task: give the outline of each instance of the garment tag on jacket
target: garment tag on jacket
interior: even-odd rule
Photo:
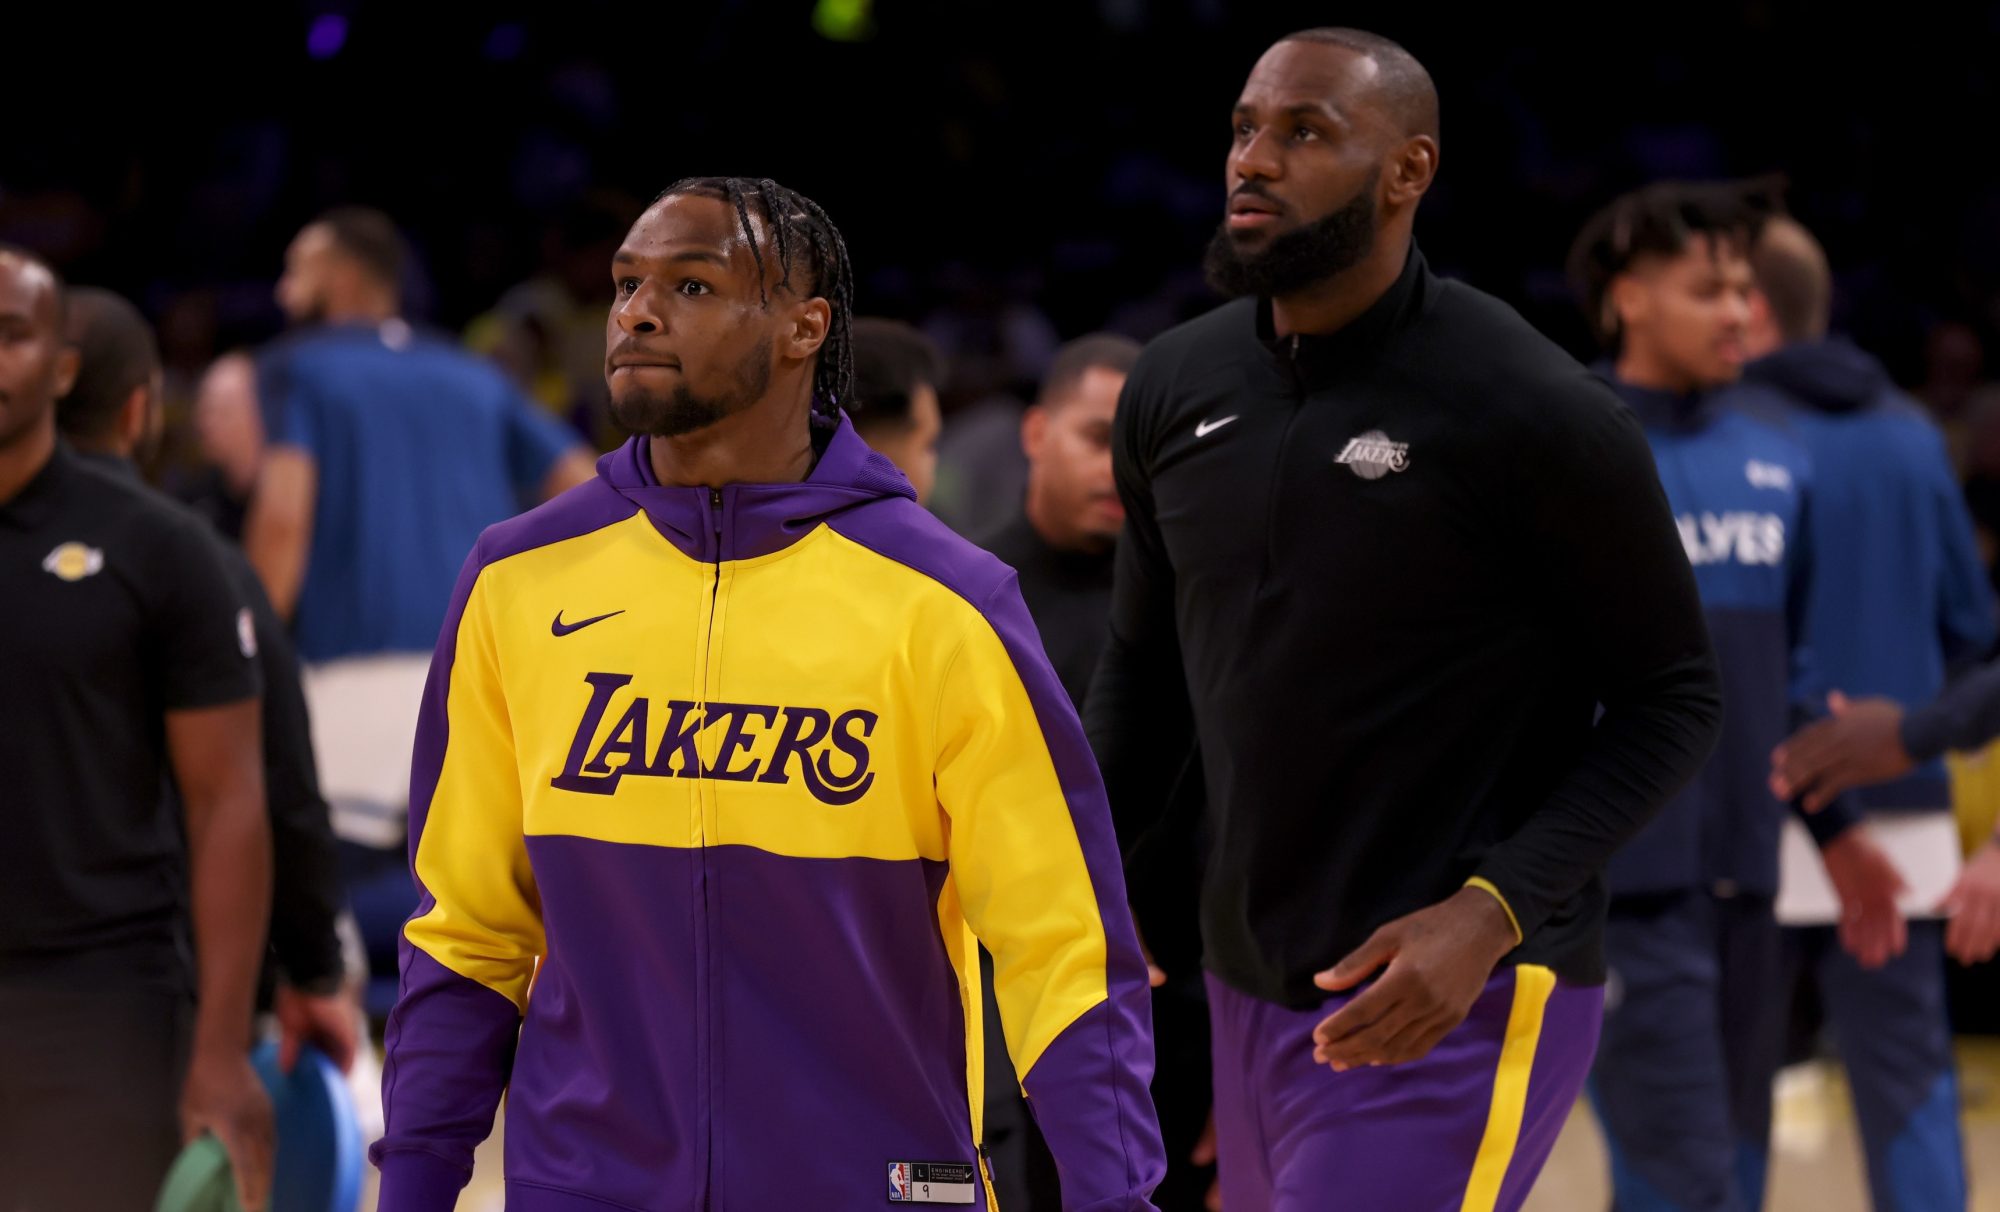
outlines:
[[[888,1166],[889,1189],[888,1198],[890,1202],[920,1204],[971,1205],[975,1203],[975,1165],[953,1163],[891,1162]]]

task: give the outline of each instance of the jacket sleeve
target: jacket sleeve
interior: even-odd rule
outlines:
[[[995,991],[1010,1055],[1059,1172],[1065,1212],[1143,1212],[1164,1172],[1164,1154],[1148,1089],[1153,1065],[1148,981],[1128,912],[1117,847],[1102,785],[1073,708],[1049,664],[1011,574],[983,600],[943,678],[937,716],[936,792],[950,822],[949,861],[967,921],[994,957]]]
[[[1194,749],[1194,730],[1176,627],[1175,576],[1159,529],[1151,487],[1148,427],[1160,408],[1152,364],[1143,359],[1124,387],[1113,425],[1113,470],[1126,521],[1116,549],[1114,587],[1107,643],[1085,705],[1090,740],[1101,766],[1119,839],[1126,852],[1159,822],[1173,797],[1175,781]]]
[[[1797,479],[1801,499],[1796,531],[1787,545],[1788,577],[1786,603],[1786,618],[1790,650],[1791,690],[1790,721],[1792,731],[1825,714],[1828,688],[1820,666],[1815,662],[1810,642],[1815,541],[1811,480],[1802,470]],[[1788,805],[1818,846],[1824,847],[1865,818],[1858,799],[1851,791],[1837,796],[1817,812],[1806,811],[1804,796],[1794,798]]]
[[[267,798],[273,840],[274,866],[271,947],[288,983],[300,988],[317,988],[342,977],[342,954],[336,924],[342,905],[337,847],[318,780],[297,660],[289,638],[253,575],[245,590],[256,594],[253,604],[259,657],[265,684],[263,715]]]
[[[387,1028],[383,1092],[387,1131],[370,1153],[382,1173],[381,1212],[411,1212],[449,1207],[471,1175],[473,1150],[487,1135],[509,1075],[528,988],[544,943],[539,901],[527,858],[509,714],[497,668],[490,581],[481,577],[482,553],[477,546],[460,578],[425,688],[415,745],[410,802],[410,853],[420,900],[401,941],[402,991]]]
[[[1901,737],[1907,753],[1918,762],[1933,760],[1949,750],[1966,751],[1980,749],[2000,736],[2000,661],[1966,673],[1930,703],[1908,712],[1901,726]]]
[[[1631,413],[1602,387],[1578,383],[1576,398],[1551,401],[1534,477],[1524,496],[1526,532],[1538,536],[1548,621],[1561,643],[1573,650],[1601,709],[1600,719],[1566,771],[1518,829],[1484,855],[1472,880],[1501,899],[1522,939],[1531,938],[1552,913],[1602,870],[1613,851],[1630,838],[1697,772],[1715,745],[1721,717],[1720,683],[1689,562],[1643,433]]]

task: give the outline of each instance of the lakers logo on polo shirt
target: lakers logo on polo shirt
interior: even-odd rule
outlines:
[[[1382,430],[1372,430],[1349,440],[1335,460],[1337,464],[1348,465],[1356,475],[1368,480],[1376,480],[1392,472],[1400,472],[1409,465],[1408,444],[1391,440]]]
[[[99,572],[104,566],[104,556],[102,550],[77,542],[66,542],[55,547],[42,562],[42,568],[65,582],[76,582]]]

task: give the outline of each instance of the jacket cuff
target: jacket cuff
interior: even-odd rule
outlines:
[[[1853,794],[1845,793],[1836,797],[1818,812],[1807,812],[1795,802],[1795,808],[1816,845],[1822,849],[1851,828],[1864,820],[1864,814]]]
[[[1492,896],[1500,905],[1514,931],[1517,946],[1525,941],[1525,936],[1514,910],[1506,898],[1494,884],[1485,878],[1475,876],[1467,880],[1464,887],[1475,888]]]
[[[459,1193],[471,1176],[465,1170],[423,1150],[401,1149],[380,1154],[375,1159],[381,1178],[378,1212],[449,1212],[456,1205]]]
[[[1899,730],[1901,741],[1906,752],[1913,761],[1920,764],[1941,756],[1948,748],[1947,734],[1949,719],[1945,713],[1927,706],[1908,711],[1901,722]]]

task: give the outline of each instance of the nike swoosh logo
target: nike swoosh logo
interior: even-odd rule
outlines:
[[[1200,439],[1238,419],[1236,414],[1216,420],[1199,422],[1195,429],[1195,436]]]
[[[551,626],[552,635],[559,637],[564,636],[581,629],[624,613],[624,609],[570,623],[564,623],[560,609]]]

